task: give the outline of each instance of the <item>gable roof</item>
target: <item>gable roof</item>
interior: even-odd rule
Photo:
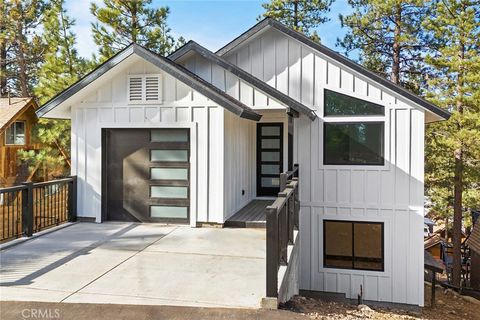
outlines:
[[[276,99],[290,108],[298,112],[306,115],[313,121],[317,116],[314,111],[296,100],[285,94],[249,73],[231,63],[222,57],[217,55],[192,40],[168,56],[168,58],[174,61],[178,60],[183,56],[192,51],[197,53],[212,63],[216,64],[235,75],[236,76],[266,94]]]
[[[470,248],[471,250],[480,255],[480,222],[476,221],[478,222],[475,224],[471,234],[469,236],[466,242],[466,243]]]
[[[26,111],[29,107],[36,108],[36,104],[33,98],[27,97],[29,98],[0,98],[0,134],[19,116]]]
[[[273,28],[287,35],[316,50],[330,58],[346,66],[368,78],[378,83],[424,108],[446,120],[450,118],[450,113],[400,86],[384,78],[353,61],[327,47],[319,43],[315,42],[306,36],[285,26],[279,22],[270,18],[266,18],[217,51],[216,54],[220,56],[224,55],[245,41],[256,35],[268,27]]]
[[[243,118],[258,121],[262,117],[249,107],[225,93],[219,89],[183,67],[168,59],[160,56],[153,52],[136,44],[132,43],[124,49],[109,59],[71,86],[57,95],[47,102],[37,111],[37,115],[41,117],[74,95],[101,76],[130,56],[135,54],[156,66],[192,88],[231,112]]]

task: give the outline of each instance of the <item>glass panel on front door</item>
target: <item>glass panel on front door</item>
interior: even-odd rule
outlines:
[[[283,123],[259,123],[257,126],[257,196],[276,196],[279,191],[279,176],[283,167]]]

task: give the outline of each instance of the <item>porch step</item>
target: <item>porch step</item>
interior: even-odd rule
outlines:
[[[265,211],[266,207],[272,204],[274,200],[253,200],[237,212],[225,222],[224,227],[240,228],[266,228],[266,218]]]

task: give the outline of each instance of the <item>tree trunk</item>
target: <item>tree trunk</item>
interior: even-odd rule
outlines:
[[[0,97],[7,97],[7,48],[6,37],[0,40]],[[2,12],[0,18],[0,33],[5,34],[7,29],[6,22],[7,8],[4,2],[2,2],[2,6],[1,8]]]
[[[23,30],[23,25],[20,18],[17,22],[16,31],[16,37],[17,55],[16,59],[18,64],[19,70],[18,76],[21,96],[24,97],[29,97],[28,83],[27,70],[27,65],[25,57],[24,39]]]
[[[400,64],[401,46],[400,42],[401,30],[402,8],[400,3],[396,5],[394,20],[395,20],[395,24],[393,44],[392,70],[391,71],[391,81],[397,84],[400,84]]]
[[[0,96],[2,97],[6,97],[7,95],[7,78],[6,71],[7,73],[7,68],[6,57],[7,59],[6,45],[4,39],[0,44]]]
[[[453,264],[452,285],[459,287],[461,284],[462,264],[461,257],[461,248],[463,205],[463,201],[462,197],[463,191],[463,147],[460,140],[459,146],[454,152],[455,159],[454,182],[454,207],[453,230],[453,236],[452,240],[453,244]],[[463,100],[462,89],[464,85],[464,71],[463,63],[465,52],[465,44],[460,43],[459,53],[458,53],[460,61],[459,72],[457,80],[457,103],[456,101],[457,112],[461,114],[463,113]],[[458,122],[458,130],[461,130],[461,124]]]

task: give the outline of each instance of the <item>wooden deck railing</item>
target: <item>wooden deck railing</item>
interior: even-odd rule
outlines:
[[[21,185],[5,188],[0,188],[0,242],[7,240],[24,236],[30,236],[34,233],[59,224],[64,222],[76,220],[76,176],[68,178],[38,183],[25,183]]]
[[[299,216],[300,205],[299,196],[298,165],[294,165],[294,170],[280,174],[280,191],[274,203],[266,208],[266,230],[267,234],[266,245],[266,297],[278,297],[278,273],[280,266],[287,264],[287,246],[294,243],[294,230],[298,230],[299,224]]]

